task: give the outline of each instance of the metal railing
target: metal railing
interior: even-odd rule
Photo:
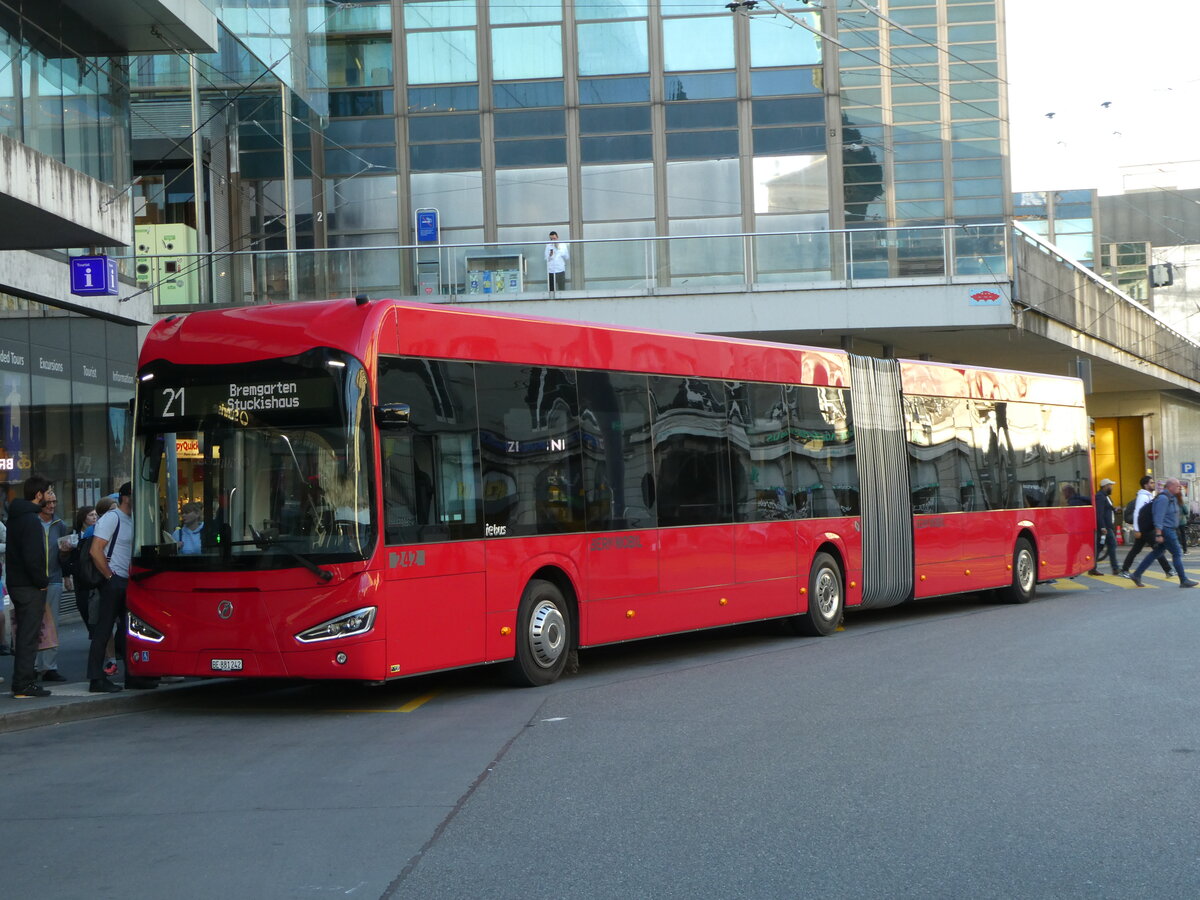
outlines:
[[[729,290],[797,290],[878,283],[945,283],[957,280],[998,284],[1011,280],[1010,228],[1002,224],[888,228],[559,241],[569,249],[565,295],[633,296]],[[358,295],[409,297],[437,302],[548,298],[544,241],[532,243],[489,243],[385,246],[291,251],[261,250],[132,258],[141,289],[153,293],[156,312],[207,305],[246,305]]]

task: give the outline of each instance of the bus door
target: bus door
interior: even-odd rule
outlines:
[[[390,675],[404,674],[478,663],[485,659],[484,629],[486,617],[482,516],[474,375],[471,364],[404,358],[380,358],[378,419],[384,530],[383,576],[385,581],[387,650]]]

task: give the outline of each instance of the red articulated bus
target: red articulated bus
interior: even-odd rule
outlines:
[[[395,301],[335,300],[170,316],[153,327],[142,349],[135,406],[133,567],[128,592],[128,656],[137,675],[230,675],[376,681],[484,663],[504,663],[515,682],[536,685],[556,680],[573,649],[757,620],[784,619],[803,635],[830,635],[848,608],[882,607],[931,596],[988,590],[1013,603],[1029,601],[1039,581],[1080,574],[1092,563],[1093,510],[1073,502],[1092,493],[1082,382],[1070,378],[858,356],[833,350],[521,317],[462,307]]]

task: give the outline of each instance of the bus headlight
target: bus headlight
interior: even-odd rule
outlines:
[[[300,632],[295,636],[298,641],[306,643],[322,641],[362,634],[370,631],[373,625],[377,607],[365,607],[342,615]]]
[[[129,635],[145,640],[156,643],[162,642],[165,639],[163,634],[132,613],[128,613],[128,618],[127,631]]]

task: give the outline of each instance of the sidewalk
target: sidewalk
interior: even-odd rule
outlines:
[[[199,679],[190,679],[185,682],[161,685],[154,690],[128,690],[112,694],[91,694],[86,676],[86,665],[89,643],[86,629],[76,610],[73,594],[66,593],[60,605],[58,669],[69,682],[45,684],[52,693],[51,697],[16,700],[12,697],[12,676],[13,656],[0,656],[0,675],[5,679],[0,688],[0,733],[137,711],[161,706],[168,695],[206,682]],[[120,683],[124,678],[123,670],[113,680]]]

